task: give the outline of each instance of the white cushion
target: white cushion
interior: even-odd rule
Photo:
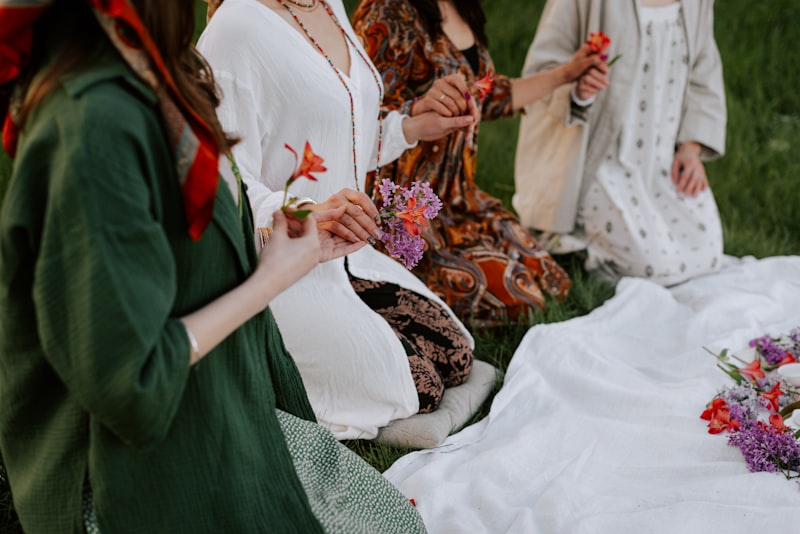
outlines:
[[[439,408],[430,413],[416,414],[405,419],[400,419],[390,422],[387,426],[380,429],[375,440],[380,443],[395,447],[416,448],[431,448],[441,444],[449,434],[463,426],[480,408],[492,390],[497,378],[497,369],[489,363],[476,359],[467,380],[461,385],[445,389]]]

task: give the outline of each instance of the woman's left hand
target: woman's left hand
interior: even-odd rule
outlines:
[[[678,192],[687,196],[694,197],[709,187],[708,181],[704,166],[700,158],[702,148],[697,142],[685,142],[680,145],[674,157],[671,172],[672,180],[676,187]]]

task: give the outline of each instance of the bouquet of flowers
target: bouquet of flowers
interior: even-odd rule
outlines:
[[[762,336],[749,342],[754,358],[749,363],[725,350],[718,354],[712,353],[718,360],[718,367],[734,380],[735,384],[721,389],[701,414],[701,418],[708,421],[708,432],[712,434],[728,432],[728,444],[739,448],[750,471],[782,472],[787,479],[800,477],[800,430],[786,426],[786,420],[794,410],[800,408],[800,381],[787,379],[789,367],[780,369],[784,366],[798,366],[797,357],[800,352],[800,328],[796,328],[783,337]]]
[[[381,223],[380,225],[383,235],[381,239],[389,254],[400,261],[410,270],[417,265],[423,254],[424,246],[424,240],[421,235],[421,228],[428,226],[428,221],[436,217],[442,206],[441,201],[431,189],[428,183],[414,182],[409,189],[398,185],[387,179],[383,179],[378,188],[382,201],[379,211]]]

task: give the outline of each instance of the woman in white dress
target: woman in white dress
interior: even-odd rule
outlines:
[[[223,97],[218,115],[224,128],[242,138],[232,151],[245,182],[259,228],[272,226],[271,215],[282,204],[284,185],[297,164],[286,144],[301,152],[306,142],[323,158],[327,171],[317,175],[318,181],[296,180],[290,193],[303,199],[303,207],[322,214],[345,208],[343,217],[319,225],[346,238],[373,243],[378,231],[372,218],[378,212],[364,191],[366,172],[395,157],[418,140],[437,137],[474,123],[466,99],[460,101],[461,116],[445,117],[430,113],[410,118],[395,112],[381,117],[382,81],[352,31],[342,0],[225,0],[216,11],[197,45],[213,69]],[[374,438],[379,428],[396,419],[435,409],[445,388],[464,382],[471,368],[473,340],[454,313],[399,263],[367,245],[349,256],[321,264],[270,304],[286,345],[298,365],[317,419],[340,439]],[[456,94],[462,95],[468,90],[465,84]]]
[[[587,74],[576,86],[557,91],[547,100],[533,105],[522,122],[517,153],[515,207],[526,225],[555,235],[551,242],[554,251],[585,248],[588,252],[586,267],[611,276],[642,276],[668,286],[718,269],[722,258],[723,246],[720,216],[701,161],[720,156],[724,152],[726,112],[720,57],[713,36],[713,1],[631,0],[617,2],[582,0],[549,0],[525,64],[525,73],[539,71],[568,58],[576,43],[584,42],[592,32],[602,31],[611,38],[610,56],[622,56],[609,70]],[[554,157],[546,148],[549,141],[571,149]],[[609,83],[607,89],[593,95],[597,79]]]

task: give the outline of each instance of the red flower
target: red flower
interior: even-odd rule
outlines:
[[[756,359],[749,364],[745,367],[739,369],[738,372],[750,380],[754,382],[758,379],[762,379],[765,378],[765,374],[761,367],[760,360]]]
[[[791,352],[787,351],[786,352],[784,358],[777,363],[777,366],[779,366],[790,363],[797,363],[797,359],[796,358]]]
[[[324,172],[328,169],[322,165],[324,159],[313,152],[308,141],[306,141],[303,153],[302,160],[295,171],[289,179],[288,183],[292,182],[298,178],[304,176],[313,181],[317,181],[317,178],[310,173],[316,172]],[[285,146],[294,156],[297,165],[298,156],[295,150],[286,143]]]
[[[780,432],[785,432],[788,428],[785,424],[782,416],[778,413],[773,413],[775,414],[770,414],[769,418],[769,422],[772,428]]]
[[[723,408],[716,411],[708,426],[710,434],[717,434],[725,430],[730,432],[740,429],[740,422],[737,420],[731,420],[730,412],[727,408]]]
[[[473,84],[479,91],[478,99],[483,99],[486,95],[492,92],[494,84],[495,75],[490,70],[484,77],[477,81]]]
[[[715,398],[712,402],[709,408],[702,412],[701,417],[702,419],[710,421],[715,415],[718,410],[723,409],[727,409],[727,403],[723,399],[719,398]]]
[[[406,211],[398,213],[395,215],[403,221],[407,233],[413,236],[421,235],[420,226],[427,226],[427,220],[424,216],[424,214],[426,207],[425,205],[416,206],[417,202],[416,198],[413,197],[409,199]]]
[[[611,41],[609,37],[601,31],[595,33],[591,33],[587,41],[590,47],[594,52],[602,54],[604,52],[610,47]]]
[[[767,401],[769,409],[776,412],[779,410],[778,398],[784,394],[780,387],[780,382],[778,382],[771,391],[767,392],[760,392],[759,394],[763,399]]]

